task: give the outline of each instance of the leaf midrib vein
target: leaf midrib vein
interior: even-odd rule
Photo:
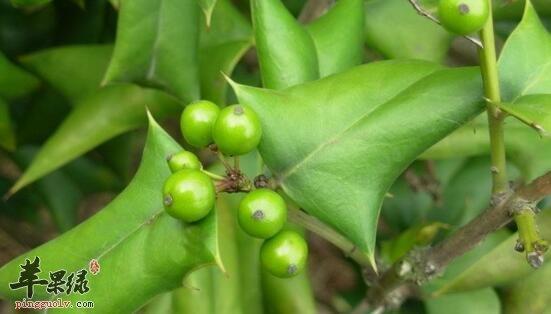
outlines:
[[[380,107],[394,99],[401,94],[410,87],[421,80],[425,78],[438,71],[438,69],[434,69],[436,70],[430,72],[414,81],[402,89],[385,101],[380,103],[372,108],[373,109],[367,111],[340,132],[334,136],[329,138],[323,142],[319,145],[300,161],[286,170],[282,171],[281,175],[279,175],[277,180],[279,184],[283,186],[286,179],[294,173],[317,154],[319,152],[323,150],[332,143],[341,138],[342,136],[353,128],[368,116],[380,108]]]
[[[164,210],[162,209],[155,212],[151,215],[145,220],[141,223],[139,225],[117,241],[107,248],[99,255],[96,258],[98,261],[103,257],[112,251],[140,230],[146,225],[150,223],[154,220],[156,219],[163,214]]]

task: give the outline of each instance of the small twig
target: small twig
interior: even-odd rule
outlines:
[[[442,25],[440,21],[434,16],[430,13],[424,9],[422,7],[417,1],[418,0],[408,0],[409,2],[418,13],[419,14],[427,18],[433,22],[439,25]],[[466,39],[480,48],[484,48],[482,43],[478,38],[470,36],[462,36]]]
[[[520,252],[525,252],[526,258],[530,266],[537,268],[541,267],[544,261],[544,254],[548,249],[547,241],[541,238],[535,219],[535,211],[529,206],[527,206],[514,214],[515,222],[518,228],[518,240],[515,249]]]
[[[367,297],[368,304],[374,308],[384,305],[390,293],[403,285],[412,282],[423,283],[441,272],[456,258],[470,250],[484,240],[486,236],[507,224],[513,219],[516,213],[530,203],[535,204],[547,195],[551,195],[551,170],[525,186],[518,189],[513,193],[503,195],[493,203],[491,207],[459,229],[453,234],[432,248],[423,250],[414,250],[402,260],[396,263],[380,277],[375,287],[371,290]]]
[[[226,179],[226,177],[219,175],[203,169],[201,169],[201,171],[212,179],[218,181],[222,181]]]
[[[231,167],[227,161],[222,153],[218,151],[217,154],[217,156],[221,163],[223,164],[226,169],[227,170],[231,170]]]

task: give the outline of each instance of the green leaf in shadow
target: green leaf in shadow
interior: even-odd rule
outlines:
[[[382,200],[387,190],[400,173],[423,151],[482,111],[480,81],[477,69],[442,69],[434,64],[418,61],[388,61],[365,65],[313,82],[280,91],[255,88],[235,84],[234,89],[241,103],[252,106],[260,117],[264,135],[258,148],[264,160],[274,175],[277,182],[286,194],[311,214],[334,227],[354,242],[360,250],[373,256],[377,221]]]
[[[119,13],[116,42],[112,58],[104,78],[104,83],[119,82],[132,82],[152,86],[158,86],[162,87],[185,102],[189,102],[199,98],[198,61],[197,53],[199,37],[199,8],[195,0],[162,0],[156,1],[142,0],[123,1]]]
[[[227,88],[227,82],[224,77],[224,73],[229,76],[237,63],[245,53],[251,46],[253,40],[251,27],[246,19],[235,7],[229,0],[218,0],[214,9],[210,27],[203,26],[201,36],[199,61],[200,60],[201,97],[212,101],[220,105],[224,104],[226,100]]]
[[[59,237],[13,260],[0,269],[0,281],[5,283],[17,281],[21,264],[28,258],[41,257],[42,277],[49,271],[64,269],[70,272],[83,268],[87,269],[91,259],[95,259],[101,264],[101,271],[96,275],[88,274],[90,291],[86,295],[86,299],[95,302],[95,310],[103,313],[130,312],[137,309],[150,298],[162,292],[174,289],[182,285],[183,278],[197,268],[219,262],[216,211],[200,222],[192,224],[186,224],[165,214],[162,204],[161,186],[170,173],[165,157],[182,148],[151,119],[147,142],[145,147],[141,165],[136,175],[128,187],[104,209],[83,223]],[[8,285],[1,285],[0,297],[11,299],[22,299],[26,293],[25,289],[11,290]],[[51,297],[43,287],[35,287],[36,298],[43,299]],[[80,300],[83,296],[75,293],[62,297],[66,300]],[[67,312],[66,308],[57,310]]]
[[[324,77],[332,74],[341,72],[362,63],[364,52],[364,14],[363,5],[364,1],[360,0],[340,0],[324,15],[307,26],[307,29],[315,43],[318,58],[320,77]]]
[[[12,5],[15,7],[31,7],[43,5],[53,0],[11,0]]]
[[[546,158],[540,158],[542,155],[551,154],[551,139],[540,137],[537,133],[523,125],[519,121],[509,120],[505,125],[505,131],[507,135],[505,138],[505,142],[508,158],[522,173],[524,179],[528,181],[536,177],[549,170],[551,166],[551,161]],[[459,129],[444,139],[439,142],[421,155],[421,158],[430,159],[441,159],[472,156],[488,155],[490,151],[487,120],[485,116],[481,115],[474,121],[466,126]]]
[[[53,221],[60,233],[62,233],[74,227],[77,222],[77,213],[78,205],[83,196],[82,192],[72,178],[62,171],[58,170],[53,172],[37,181],[34,187],[34,191],[41,197],[49,211]],[[38,150],[38,148],[30,146],[20,147],[13,156],[17,163],[23,166],[28,166]]]
[[[412,58],[438,62],[443,61],[451,44],[453,36],[440,26],[425,18],[419,15],[407,1],[399,0],[374,0],[365,2],[365,38],[368,45],[381,53],[388,58]],[[393,23],[392,27],[389,27],[389,21],[399,21],[399,23]]]
[[[108,65],[113,49],[111,45],[79,45],[75,46],[65,46],[38,51],[20,58],[22,64],[31,71],[35,73],[63,95],[73,104],[77,104],[81,100],[98,90],[103,76]]]
[[[11,120],[8,104],[1,99],[0,100],[0,147],[1,147],[9,151],[14,151],[16,144],[16,140]]]
[[[0,73],[2,73],[0,76],[0,97],[7,101],[11,101],[27,94],[36,89],[39,85],[39,80],[11,62],[0,51]]]
[[[129,84],[117,84],[100,89],[89,97],[83,100],[81,104],[76,107],[43,146],[32,163],[9,192],[14,193],[23,187],[72,160],[111,138],[139,127],[146,123],[145,107],[147,106],[156,116],[163,117],[178,112],[182,107],[174,98],[158,90],[143,88]]]
[[[296,20],[286,8],[280,0],[251,0],[251,10],[257,53],[264,87],[274,89],[281,89],[298,84],[314,80],[319,77],[319,68],[316,49],[313,40],[307,31]]]

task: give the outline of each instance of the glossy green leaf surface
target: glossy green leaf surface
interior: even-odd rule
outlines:
[[[442,313],[451,314],[479,313],[490,314],[501,314],[501,306],[498,294],[491,288],[479,290],[442,296],[434,299],[429,299],[425,301],[426,308],[428,314],[438,314]]]
[[[235,85],[235,90],[241,103],[251,106],[259,114],[264,134],[258,149],[283,191],[308,212],[334,227],[347,236],[362,250],[372,255],[374,251],[376,224],[382,200],[387,190],[396,178],[419,154],[477,114],[482,111],[480,81],[476,69],[442,69],[433,64],[420,61],[389,61],[369,64],[314,82],[301,85],[282,91],[275,91]]]
[[[296,20],[286,8],[280,0],[251,0],[251,10],[255,40],[263,84],[264,88],[281,89],[298,84],[314,80],[319,77],[319,68],[316,48],[313,40],[309,34]]]
[[[245,18],[235,7],[229,0],[218,0],[212,16],[212,21],[209,27],[203,26],[201,34],[200,51],[199,57],[200,65],[201,97],[212,101],[220,105],[225,104],[227,91],[227,82],[224,77],[224,74],[230,76],[234,67],[244,54],[251,47],[253,40],[251,27],[249,23]]]
[[[40,83],[37,78],[15,65],[0,52],[0,97],[7,101],[10,101],[25,95],[37,88]]]
[[[90,292],[85,295],[86,299],[94,301],[96,311],[106,313],[134,311],[154,295],[180,287],[184,277],[198,267],[214,263],[218,257],[217,246],[216,216],[215,212],[196,224],[185,224],[165,214],[162,204],[161,186],[170,173],[165,157],[182,148],[151,119],[148,137],[140,168],[129,186],[105,208],[85,222],[57,238],[13,260],[0,269],[0,282],[17,282],[20,266],[27,258],[41,257],[41,276],[46,276],[48,271],[63,269],[72,272],[82,268],[87,269],[91,259],[96,259],[102,267],[97,275],[88,274]],[[26,289],[10,290],[7,284],[0,287],[0,297],[12,299],[22,299]],[[35,297],[42,299],[50,297],[43,287],[35,287]],[[84,297],[77,293],[62,296],[64,300],[79,300]],[[72,254],[60,254],[60,252],[69,252]],[[127,291],[133,291],[130,297]],[[60,313],[67,309],[58,309]]]
[[[365,2],[365,37],[367,44],[388,58],[412,58],[440,62],[444,59],[451,44],[453,36],[441,27],[428,19],[419,15],[407,1],[399,0],[374,0]],[[392,24],[389,28],[389,21],[398,21]]]
[[[117,84],[100,89],[77,106],[42,147],[30,166],[18,180],[10,192],[14,192],[88,151],[100,144],[118,135],[136,128],[146,123],[146,105],[158,118],[177,113],[181,108],[176,99],[158,90],[143,88],[129,84]]]
[[[340,0],[324,15],[307,26],[307,29],[314,41],[318,57],[320,77],[324,77],[336,73],[341,72],[356,65],[361,64],[363,60],[364,22],[364,14],[363,5],[364,1],[360,0]]]
[[[517,252],[513,249],[518,238],[518,234],[515,233],[491,249],[489,248],[479,256],[477,260],[451,278],[445,284],[440,287],[438,293],[443,293],[463,291],[478,289],[491,286],[500,286],[517,281],[531,273],[537,275],[540,271],[535,271],[526,263],[525,255]],[[538,216],[537,221],[541,234],[544,239],[551,239],[551,211],[547,210]]]
[[[162,0],[158,1],[142,0],[124,1],[120,8],[118,21],[116,42],[112,58],[104,78],[104,83],[119,82],[132,82],[152,86],[160,86],[183,101],[188,102],[199,98],[198,70],[198,61],[197,54],[199,35],[199,7],[195,0]]]
[[[549,33],[539,19],[537,13],[529,1],[527,1],[525,7],[524,15],[520,23],[510,36],[504,46],[499,59],[499,72],[503,98],[505,102],[513,103],[521,96],[533,94],[551,94],[551,33]]]
[[[16,141],[11,119],[8,104],[1,99],[0,100],[0,147],[10,151],[15,149]]]
[[[35,73],[74,104],[78,103],[78,101],[97,91],[100,86],[101,81],[109,62],[113,49],[111,45],[78,45],[76,46],[66,46],[39,51],[22,57],[21,60],[22,64],[31,71]]]

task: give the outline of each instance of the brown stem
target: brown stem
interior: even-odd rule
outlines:
[[[432,248],[415,250],[402,260],[396,263],[380,277],[377,283],[369,292],[367,296],[367,301],[371,308],[376,309],[388,303],[389,296],[397,289],[412,282],[421,283],[431,279],[435,275],[442,272],[448,264],[471,249],[485,239],[486,236],[510,222],[513,218],[514,214],[528,206],[532,207],[544,197],[551,194],[551,172],[548,172],[525,186],[518,189],[514,192],[499,199],[488,209],[459,229],[453,234]]]

